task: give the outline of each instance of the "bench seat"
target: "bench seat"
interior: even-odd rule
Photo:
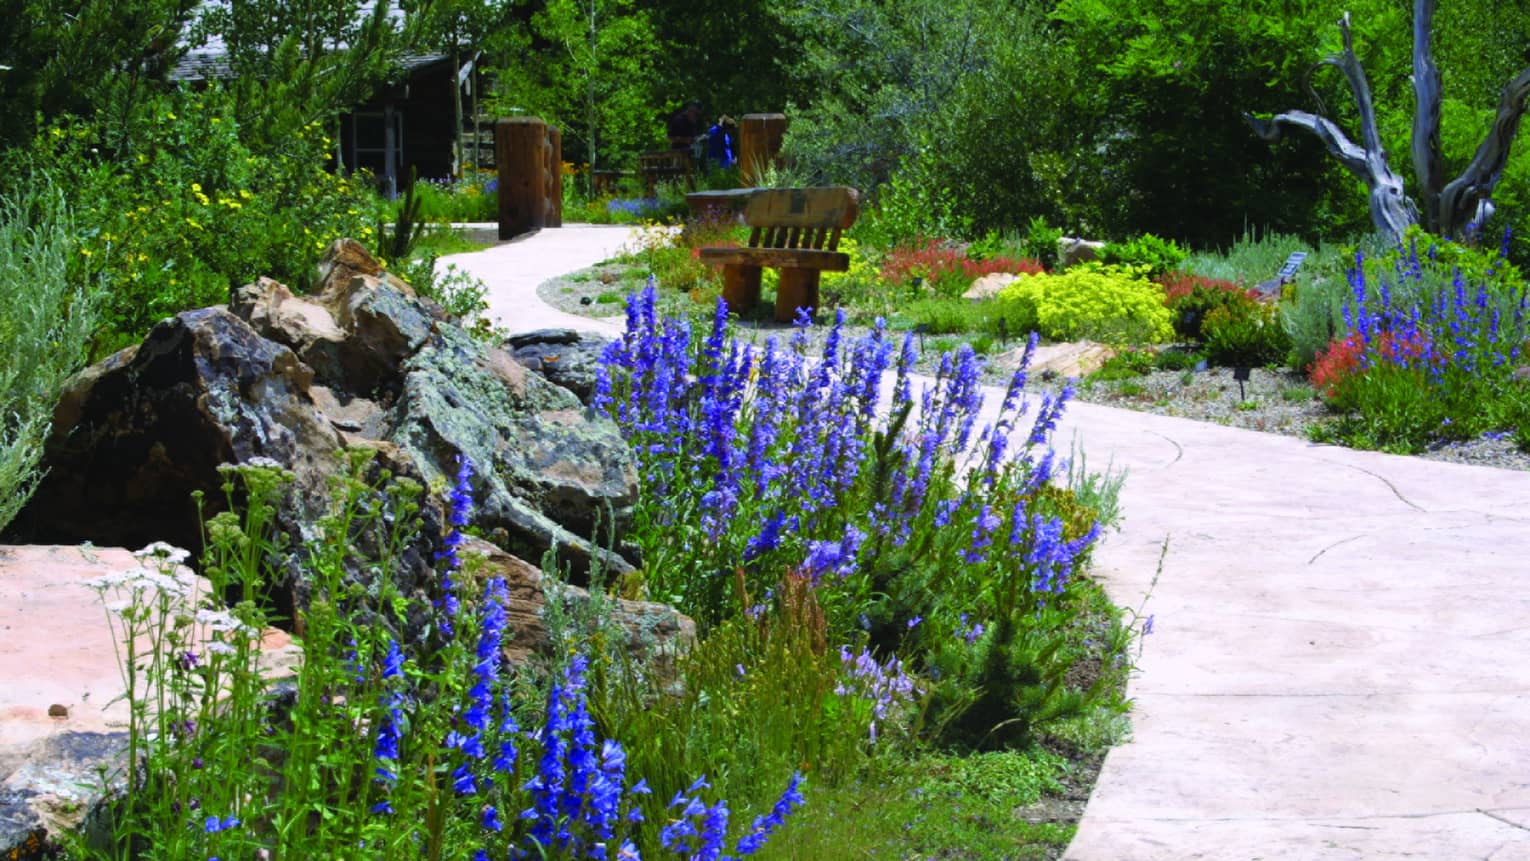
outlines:
[[[701,249],[701,259],[707,263],[717,265],[735,265],[780,268],[796,268],[843,272],[848,271],[850,262],[849,254],[842,252],[812,249],[727,247],[709,247]]]
[[[747,247],[701,247],[699,257],[705,263],[723,266],[723,297],[730,311],[738,314],[753,307],[760,299],[762,268],[773,268],[781,272],[776,292],[775,319],[779,322],[794,322],[799,308],[818,310],[819,301],[819,281],[822,271],[848,271],[850,262],[848,254],[836,251],[842,232],[853,224],[858,214],[858,191],[845,187],[762,189],[753,191],[744,207],[744,221],[751,229]]]

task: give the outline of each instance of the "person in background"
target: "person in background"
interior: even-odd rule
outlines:
[[[667,135],[672,149],[694,150],[694,145],[702,130],[701,121],[701,101],[692,100],[682,108],[671,115],[667,123]]]
[[[706,158],[720,168],[726,168],[732,165],[735,159],[734,144],[737,126],[731,117],[723,115],[708,129]]]

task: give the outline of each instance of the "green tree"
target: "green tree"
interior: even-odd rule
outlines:
[[[1302,86],[1306,71],[1324,54],[1323,38],[1340,12],[1335,0],[1258,0],[1237,4],[1210,0],[1060,0],[1054,15],[1092,81],[1089,94],[1101,123],[1095,140],[1110,173],[1106,193],[1118,196],[1106,232],[1119,236],[1148,230],[1198,245],[1225,245],[1251,225],[1304,235],[1346,233],[1364,226],[1364,209],[1353,196],[1351,181],[1331,162],[1317,141],[1298,141],[1273,153],[1242,122],[1240,111],[1274,111],[1307,98]],[[1339,104],[1337,82],[1318,77],[1316,94],[1330,104]],[[1378,54],[1406,57],[1404,43],[1378,40]],[[1380,15],[1362,33],[1386,32]],[[1388,77],[1377,84],[1388,92],[1399,83]]]
[[[653,146],[663,128],[656,119],[657,104],[653,92],[653,67],[658,48],[648,15],[630,0],[550,0],[532,15],[529,32],[500,34],[515,57],[500,68],[494,102],[502,112],[536,114],[563,130],[565,158],[580,152],[591,167],[611,164],[621,155]]]
[[[283,140],[316,122],[327,126],[342,112],[368,98],[376,86],[396,71],[401,57],[411,48],[409,16],[389,3],[358,0],[228,0],[203,7],[194,36],[221,42],[227,52],[230,89],[234,96],[239,123],[256,149],[280,148]]]
[[[708,120],[725,113],[737,118],[746,113],[782,112],[789,102],[803,103],[812,97],[809,89],[787,70],[786,61],[796,56],[798,45],[793,32],[774,10],[782,4],[765,0],[735,0],[715,6],[711,14],[698,14],[695,0],[652,0],[645,4],[660,48],[655,58],[656,95],[669,107],[693,99],[702,100]]]
[[[179,54],[178,39],[197,5],[197,0],[0,0],[0,109],[0,149],[22,145],[36,133],[38,116],[51,117],[63,113],[129,114],[138,97],[173,64]]]
[[[514,21],[507,20],[508,0],[417,0],[402,7],[412,15],[413,43],[430,50],[444,52],[459,77],[458,84],[453,89],[453,113],[455,134],[452,150],[452,165],[454,174],[462,170],[461,146],[463,123],[462,78],[468,74],[468,66],[476,62],[496,29],[514,25]]]

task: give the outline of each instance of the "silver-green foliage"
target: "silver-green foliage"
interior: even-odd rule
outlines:
[[[9,524],[28,498],[38,478],[37,468],[57,397],[67,377],[82,365],[97,313],[99,294],[79,262],[74,239],[74,225],[61,193],[47,183],[0,201],[0,310],[0,530]]]

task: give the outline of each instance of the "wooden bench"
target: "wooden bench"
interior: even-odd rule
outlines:
[[[706,247],[699,250],[702,262],[723,266],[724,284],[723,295],[730,311],[743,312],[753,307],[760,300],[762,267],[780,270],[774,317],[779,322],[793,322],[798,308],[818,308],[820,275],[824,271],[848,271],[850,255],[836,251],[842,232],[853,224],[858,214],[858,191],[847,187],[810,188],[757,190],[750,198],[744,209],[744,221],[751,229],[748,247]]]

